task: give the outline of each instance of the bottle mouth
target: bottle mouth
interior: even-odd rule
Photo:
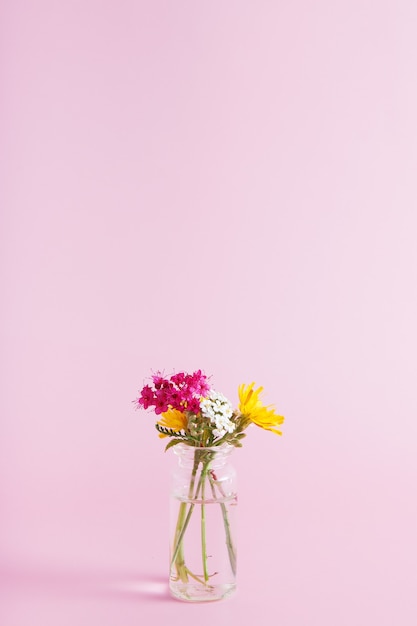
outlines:
[[[234,446],[227,444],[223,444],[218,446],[206,447],[196,447],[181,443],[174,446],[173,450],[178,459],[180,466],[191,468],[199,466],[200,464],[209,463],[211,467],[222,467],[227,463]]]

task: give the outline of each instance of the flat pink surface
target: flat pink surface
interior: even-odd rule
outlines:
[[[417,327],[417,5],[414,0],[177,1],[3,0],[0,7],[1,75],[1,177],[0,616],[1,626],[94,626],[250,624],[297,626],[414,626],[417,622],[417,397],[416,393]],[[254,427],[243,448],[234,454],[239,476],[239,591],[233,599],[211,605],[185,605],[167,596],[168,492],[172,454],[164,454],[150,415],[133,411],[132,401],[151,370],[203,370],[235,405],[238,383],[256,381],[286,417],[282,439]]]

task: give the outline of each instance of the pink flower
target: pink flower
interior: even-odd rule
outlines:
[[[146,385],[142,390],[141,393],[141,397],[137,400],[138,404],[142,406],[145,410],[146,409],[154,403],[154,393],[150,386]]]
[[[169,407],[168,399],[168,395],[164,389],[159,389],[156,393],[155,409],[155,413],[158,415],[162,413],[167,411]]]
[[[181,410],[183,409],[182,402],[183,404],[183,398],[181,392],[173,387],[172,386],[167,393],[168,402],[174,409]]]
[[[194,413],[196,416],[200,411],[200,400],[194,397],[187,404],[187,411]]]
[[[203,377],[202,377],[200,381],[199,386],[200,395],[204,397],[205,396],[207,395],[210,389],[210,386],[207,381],[207,377],[205,376]]]
[[[139,406],[145,408],[154,407],[154,411],[158,415],[166,411],[170,408],[176,409],[182,412],[188,411],[198,414],[200,410],[200,397],[205,397],[210,389],[207,378],[200,369],[191,374],[187,374],[184,372],[180,372],[171,376],[170,378],[166,378],[158,372],[152,376],[152,385],[147,385],[142,389],[140,398],[136,401]]]
[[[153,375],[152,378],[154,385],[155,389],[160,389],[164,386],[166,386],[167,382],[160,374],[155,374],[157,375]]]
[[[185,373],[181,372],[176,374],[175,374],[169,379],[178,387],[179,387],[184,383],[185,379]]]
[[[203,374],[202,374],[201,370],[197,370],[191,375],[186,375],[186,383],[190,390],[194,395],[205,396],[209,392],[210,387],[207,381],[207,377]]]

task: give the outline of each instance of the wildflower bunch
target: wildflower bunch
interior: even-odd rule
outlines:
[[[225,444],[241,447],[241,441],[245,436],[244,431],[251,423],[280,435],[283,433],[276,427],[283,423],[284,417],[276,414],[273,407],[264,405],[259,398],[264,388],[255,388],[255,382],[248,385],[241,384],[238,389],[239,399],[238,409],[234,409],[226,397],[211,387],[208,378],[200,369],[190,374],[182,372],[165,377],[159,372],[151,377],[151,383],[143,387],[138,398],[134,402],[138,408],[152,409],[159,418],[155,425],[161,437],[171,437],[166,449],[181,442],[196,447],[210,447]]]

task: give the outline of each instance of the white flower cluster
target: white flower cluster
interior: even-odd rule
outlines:
[[[230,403],[221,393],[211,390],[206,398],[200,401],[200,407],[202,415],[210,420],[216,427],[213,431],[214,436],[219,438],[223,437],[227,432],[232,433],[235,429],[237,425],[230,421],[233,414],[233,409]]]

